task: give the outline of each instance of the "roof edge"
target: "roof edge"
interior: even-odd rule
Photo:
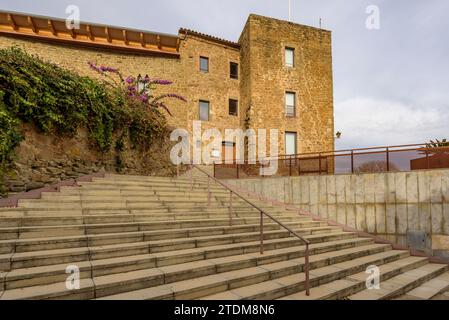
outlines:
[[[207,40],[221,44],[237,49],[240,49],[240,45],[239,43],[224,39],[214,36],[199,32],[190,29],[184,28],[180,28],[179,30],[179,34],[190,35],[191,35]]]

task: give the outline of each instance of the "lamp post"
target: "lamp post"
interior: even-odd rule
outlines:
[[[143,80],[142,81],[142,77],[140,73],[137,77],[137,90],[138,94],[142,94],[144,92],[145,88],[145,84]]]
[[[143,78],[140,73],[137,78],[137,88],[138,94],[150,94],[150,78],[147,73]]]

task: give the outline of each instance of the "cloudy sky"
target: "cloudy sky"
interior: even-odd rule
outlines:
[[[336,145],[340,148],[415,143],[420,143],[433,138],[449,138],[449,37],[447,33],[449,29],[449,0],[292,0],[292,21],[317,27],[321,17],[323,28],[333,31],[334,86],[336,130],[344,133]],[[162,1],[148,0],[38,0],[0,0],[0,9],[65,18],[67,5],[79,5],[82,21],[101,23],[175,34],[179,27],[186,27],[231,40],[237,40],[249,13],[255,13],[282,19],[288,19],[288,0],[166,0]],[[370,4],[378,6],[380,14],[380,30],[370,30],[366,28],[367,8]]]

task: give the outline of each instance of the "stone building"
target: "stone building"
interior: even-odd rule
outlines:
[[[222,131],[227,128],[279,129],[279,153],[286,154],[334,150],[333,90],[332,69],[331,32],[320,29],[256,15],[250,15],[238,42],[233,42],[181,28],[178,35],[159,34],[140,30],[86,23],[81,23],[78,29],[67,29],[65,20],[17,13],[0,12],[0,48],[20,46],[30,53],[84,75],[99,77],[87,65],[87,61],[119,68],[124,75],[139,75],[172,80],[174,85],[161,88],[160,93],[173,92],[185,96],[189,102],[170,102],[173,117],[168,117],[172,126],[192,130],[193,120],[202,120],[202,129],[217,128]],[[223,145],[233,146],[232,142],[223,140]]]

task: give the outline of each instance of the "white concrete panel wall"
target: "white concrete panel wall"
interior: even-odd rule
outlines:
[[[449,235],[449,170],[431,170],[426,171],[349,175],[309,176],[236,180],[228,180],[241,187],[261,194],[267,198],[295,205],[316,215],[365,231],[386,237],[390,240],[405,244],[408,231],[425,231],[429,236],[436,235]]]

